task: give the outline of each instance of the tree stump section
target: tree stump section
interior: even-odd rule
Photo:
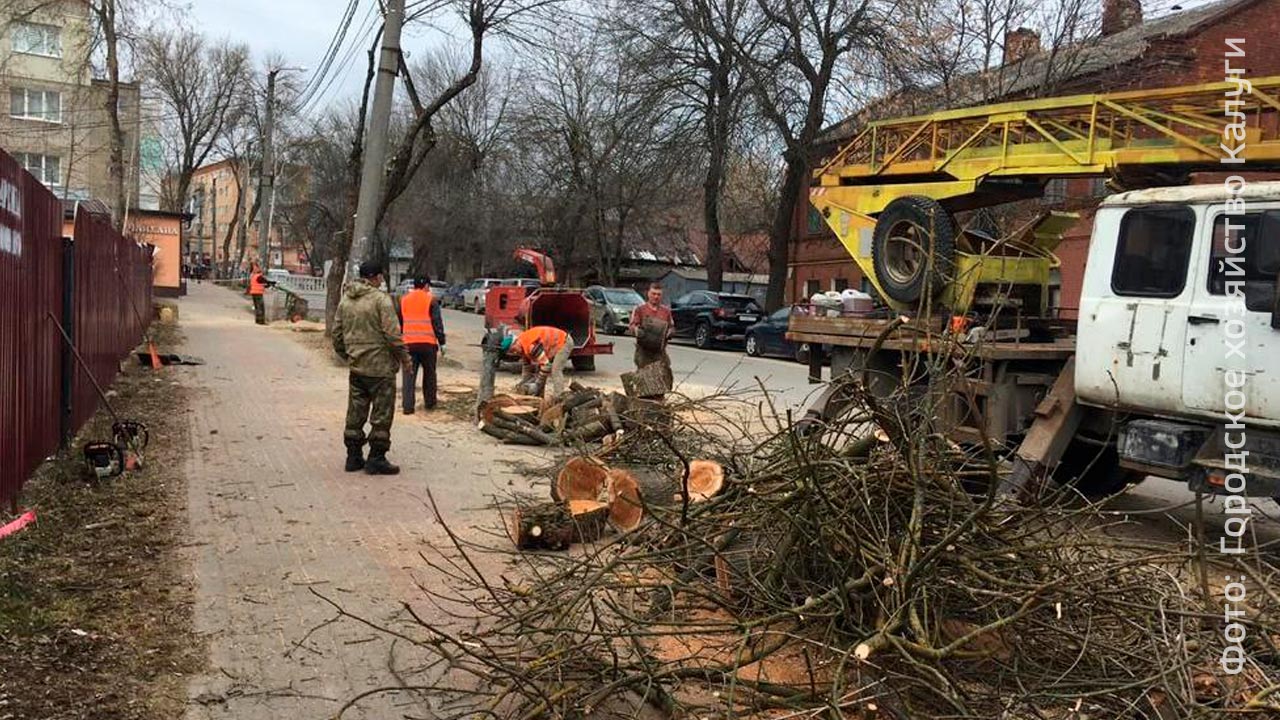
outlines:
[[[605,490],[609,470],[599,461],[589,457],[577,456],[567,461],[558,473],[551,487],[552,499],[558,502],[571,501],[598,501]]]
[[[565,503],[554,502],[516,508],[512,511],[507,527],[509,536],[519,550],[565,550],[574,542],[593,542],[603,535],[608,524],[609,514],[609,504],[588,500],[576,500]]]

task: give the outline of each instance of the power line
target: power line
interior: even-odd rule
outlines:
[[[333,36],[315,71],[300,94],[301,102],[305,103],[309,96],[314,93],[323,81],[340,49],[345,38],[358,5],[359,0],[349,0],[347,7]]]
[[[355,57],[364,50],[370,38],[380,26],[377,21],[382,18],[376,5],[370,8],[342,58],[336,71],[331,73],[326,84],[311,100],[307,106],[301,107],[300,112],[318,108],[323,100],[327,97],[339,79],[345,78]]]

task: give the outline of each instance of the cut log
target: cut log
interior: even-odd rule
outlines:
[[[464,385],[450,384],[452,385],[444,385],[438,388],[438,392],[442,394],[453,395],[466,395],[477,389],[470,386]]]
[[[672,411],[666,404],[659,400],[631,398],[623,416],[623,420],[628,429],[651,429],[669,431],[673,424]]]
[[[597,501],[605,494],[608,474],[608,468],[595,458],[580,456],[575,456],[567,461],[561,469],[552,485],[552,499],[558,501]]]
[[[508,525],[509,535],[518,549],[525,550],[562,550],[568,548],[573,540],[576,530],[571,516],[566,506],[558,503],[547,503],[538,505],[517,508],[512,511]]]
[[[528,437],[541,445],[555,445],[555,439],[541,431],[539,427],[528,422],[523,421],[508,415],[500,409],[495,411],[490,424],[506,431]]]
[[[592,441],[600,439],[611,432],[606,419],[596,415],[596,417],[581,424],[577,424],[563,433],[566,440],[575,441]]]
[[[570,500],[567,504],[573,527],[572,542],[593,542],[600,539],[605,533],[610,515],[610,509],[607,503],[591,500]]]
[[[690,464],[687,485],[691,502],[702,502],[717,494],[724,487],[724,474],[722,466],[717,462],[709,460],[692,460]]]
[[[671,391],[668,382],[668,371],[666,365],[660,362],[653,362],[633,372],[621,374],[621,379],[626,395],[633,398],[660,398]]]
[[[539,398],[528,396],[519,395],[499,394],[492,397],[480,405],[480,418],[487,423],[491,421],[495,410],[516,406],[537,406]]]
[[[630,472],[620,469],[613,469],[608,472],[610,501],[609,508],[609,520],[613,526],[624,533],[632,531],[639,527],[643,519],[644,513],[638,482]]]
[[[509,416],[535,424],[539,422],[539,409],[537,406],[520,404],[522,405],[512,405],[501,409],[502,412]]]
[[[558,431],[563,429],[566,413],[563,403],[555,403],[550,405],[541,412],[540,417],[540,421],[544,428]]]

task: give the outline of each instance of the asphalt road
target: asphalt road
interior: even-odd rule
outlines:
[[[807,367],[788,359],[750,358],[740,349],[699,350],[683,339],[669,348],[678,391],[694,397],[721,391],[739,391],[759,397],[761,388],[767,390],[774,406],[781,413],[791,410],[798,417],[820,387],[807,384]],[[1150,477],[1108,501],[1108,506],[1117,516],[1138,520],[1139,524],[1172,540],[1183,539],[1194,518],[1194,495],[1181,483],[1155,477]],[[447,309],[444,320],[453,350],[449,355],[469,367],[479,368],[479,350],[473,347],[463,348],[459,343],[478,346],[483,333],[483,316]],[[600,386],[620,386],[619,374],[633,370],[634,340],[629,337],[601,336],[602,340],[614,343],[614,354],[597,356],[597,369],[585,382]],[[1280,507],[1271,499],[1254,500],[1254,520],[1259,542],[1280,540]],[[1220,500],[1208,498],[1205,509],[1210,541],[1214,542],[1226,517]]]

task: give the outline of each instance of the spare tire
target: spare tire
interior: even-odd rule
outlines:
[[[906,196],[892,201],[878,217],[873,235],[872,258],[877,280],[888,298],[900,303],[913,305],[925,298],[934,298],[945,288],[952,277],[955,259],[956,226],[950,213],[935,200],[922,196]]]

